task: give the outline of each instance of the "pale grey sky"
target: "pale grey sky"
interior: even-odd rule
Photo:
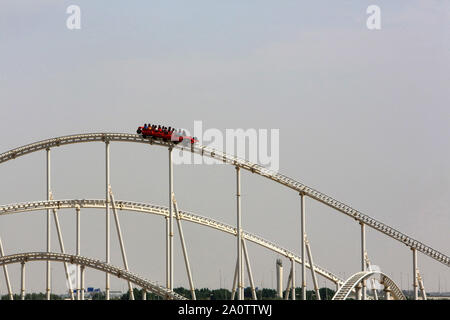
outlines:
[[[134,132],[138,125],[149,122],[192,128],[194,120],[202,120],[205,128],[280,128],[280,172],[319,190],[449,255],[450,251],[450,3],[446,1],[220,1],[4,1],[0,3],[0,50],[1,152],[42,139],[76,133],[97,132]],[[300,253],[298,194],[257,176],[242,173],[243,228]],[[112,185],[116,198],[167,205],[167,150],[115,143],[111,147]],[[311,201],[307,201],[307,230],[316,263],[344,278],[359,270],[359,225],[349,218]],[[234,168],[226,166],[185,166],[175,166],[175,190],[180,208],[229,223],[235,224]],[[52,181],[54,198],[104,198],[104,145],[94,143],[54,149],[52,156]],[[231,287],[235,255],[235,240],[229,236],[185,222],[185,230],[196,287]],[[131,213],[120,215],[131,270],[164,284],[164,220]],[[45,199],[45,152],[39,152],[0,165],[0,204]],[[45,249],[45,212],[1,216],[0,231],[7,254]],[[370,259],[404,288],[411,284],[412,254],[405,246],[368,229],[367,246]],[[104,259],[104,211],[86,210],[82,219],[82,255]],[[248,243],[256,285],[274,288],[275,255]],[[438,279],[450,291],[449,268],[419,254],[419,267],[428,290],[438,290]],[[60,215],[67,252],[74,252],[74,211],[61,211]],[[28,268],[27,288],[34,291],[45,290],[44,263],[35,263]],[[371,31],[366,28],[366,7],[372,3],[381,7],[382,30]],[[66,29],[66,9],[71,3],[81,6],[81,30]],[[188,287],[178,241],[176,248],[175,285]],[[65,289],[62,266],[54,264],[54,291],[61,292]],[[87,285],[104,288],[104,276],[94,271],[87,271]],[[116,236],[112,236],[112,264],[121,265]],[[19,265],[10,267],[14,290],[19,291]],[[112,289],[125,289],[125,282],[112,278]],[[1,277],[0,293],[7,292]],[[57,249],[55,229],[52,246]]]

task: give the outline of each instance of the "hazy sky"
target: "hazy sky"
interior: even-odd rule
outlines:
[[[448,255],[450,250],[450,2],[446,1],[141,1],[31,1],[3,0],[0,5],[0,68],[1,136],[0,153],[42,139],[77,133],[98,132],[135,132],[137,126],[149,122],[191,128],[195,120],[202,120],[204,128],[280,129],[280,172],[337,199]],[[243,228],[300,253],[300,201],[297,193],[245,171],[242,175]],[[168,205],[167,149],[114,142],[111,146],[111,183],[116,198]],[[307,199],[307,231],[316,263],[344,278],[360,270],[359,225],[346,216]],[[175,166],[175,191],[180,208],[231,224],[235,224],[235,169],[230,166]],[[104,144],[95,143],[54,148],[52,155],[52,188],[55,199],[104,198]],[[186,222],[184,228],[196,287],[231,287],[235,263],[235,238]],[[131,270],[161,284],[165,282],[165,226],[162,218],[131,213],[119,213]],[[0,204],[46,199],[44,150],[0,165]],[[45,250],[45,211],[0,217],[0,233],[7,254]],[[405,289],[412,284],[412,253],[407,247],[368,228],[367,247],[370,259]],[[82,256],[104,259],[104,210],[84,210],[82,214]],[[275,255],[248,242],[256,286],[275,287]],[[450,269],[419,253],[419,269],[429,290],[450,289]],[[75,252],[75,211],[65,210],[59,213],[67,252]],[[27,290],[45,291],[45,262],[28,266]],[[66,29],[66,8],[73,3],[81,7],[81,30]],[[381,30],[366,29],[366,8],[373,3],[381,7]],[[176,236],[175,285],[188,286],[179,244]],[[62,265],[53,263],[53,291],[65,291]],[[87,286],[104,287],[104,275],[88,269],[86,276]],[[112,264],[122,266],[117,238],[112,231]],[[20,265],[9,266],[15,293],[20,289]],[[112,290],[124,290],[127,284],[112,277]],[[6,293],[3,275],[0,279],[0,293]],[[53,228],[52,247],[57,251],[56,233]]]

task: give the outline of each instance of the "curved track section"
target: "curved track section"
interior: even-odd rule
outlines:
[[[187,151],[218,160],[241,168],[265,177],[299,192],[353,218],[358,221],[404,244],[412,249],[419,251],[435,260],[440,262],[450,267],[450,257],[372,218],[324,194],[286,176],[272,171],[261,166],[206,146],[195,144],[189,147],[178,145],[153,139],[145,139],[136,134],[106,133],[89,133],[85,134],[72,135],[49,139],[34,143],[5,152],[0,155],[0,163],[8,161],[32,152],[64,145],[89,142],[102,141],[109,141],[130,142],[171,147]]]
[[[105,200],[58,200],[31,202],[0,206],[0,215],[24,212],[36,211],[50,209],[66,209],[79,207],[82,208],[91,208],[104,209],[106,206]],[[169,210],[165,207],[142,203],[126,201],[116,200],[116,207],[121,210],[138,212],[150,214],[154,214],[164,216],[169,216]],[[191,213],[183,211],[179,211],[181,219],[218,230],[236,236],[236,228],[232,226],[204,217]],[[257,235],[243,231],[243,237],[252,242],[288,258],[293,258],[297,263],[302,264],[301,257],[286,249],[272,242],[268,241]],[[316,265],[315,264],[314,269],[317,273],[339,285],[344,284],[343,280],[332,273]],[[309,263],[306,263],[305,266],[310,269],[311,267]]]
[[[335,294],[331,300],[345,300],[349,295],[356,287],[358,284],[374,275],[378,274],[381,275],[381,282],[386,286],[384,287],[389,287],[392,293],[394,300],[406,300],[406,298],[398,287],[393,280],[383,273],[375,271],[363,271],[356,273],[349,278],[344,283]]]
[[[181,300],[187,300],[186,298],[169,290],[168,289],[153,282],[142,278],[135,274],[120,268],[105,263],[101,261],[80,256],[59,253],[47,252],[30,252],[28,253],[24,253],[16,254],[0,257],[0,266],[16,263],[35,261],[55,261],[74,264],[94,269],[114,275],[120,278],[131,282],[138,286],[143,288],[159,296],[164,298],[168,297],[172,299]]]

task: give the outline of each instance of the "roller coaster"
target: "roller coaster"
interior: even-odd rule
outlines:
[[[22,212],[31,213],[47,210],[47,249],[41,252],[21,252],[5,256],[3,244],[0,237],[0,263],[3,267],[8,293],[11,300],[13,296],[7,265],[15,263],[21,263],[21,299],[25,298],[25,264],[34,261],[47,261],[46,280],[47,278],[46,297],[50,299],[50,261],[63,262],[67,278],[69,278],[68,264],[73,264],[77,266],[78,281],[76,290],[70,286],[69,291],[71,299],[84,299],[84,276],[85,268],[92,268],[105,273],[105,299],[110,300],[110,275],[124,279],[128,284],[131,299],[133,299],[133,285],[166,299],[195,299],[195,288],[181,222],[190,222],[221,231],[236,238],[236,265],[231,298],[242,300],[244,296],[244,263],[247,270],[253,299],[257,298],[246,242],[251,242],[285,257],[292,262],[284,298],[295,300],[295,273],[297,264],[301,266],[302,291],[300,299],[306,299],[306,269],[310,270],[315,292],[315,298],[321,300],[317,279],[318,275],[336,284],[335,300],[344,300],[353,295],[357,299],[377,299],[381,298],[377,290],[368,288],[367,283],[378,276],[378,282],[384,286],[383,298],[400,300],[405,299],[403,293],[387,274],[370,270],[370,263],[366,248],[365,231],[368,227],[405,245],[412,253],[412,260],[414,299],[419,299],[419,289],[423,300],[427,297],[417,263],[417,256],[419,252],[450,268],[450,257],[415,239],[355,209],[293,179],[246,160],[197,143],[183,144],[174,143],[168,139],[159,139],[151,135],[144,137],[139,134],[115,133],[88,133],[53,138],[26,145],[0,154],[0,163],[10,161],[34,152],[45,151],[47,163],[47,199],[41,201],[12,204],[0,206],[0,216]],[[172,149],[176,149],[214,159],[235,167],[236,171],[236,225],[234,226],[192,213],[179,210],[173,189],[173,172]],[[269,179],[298,193],[300,200],[301,223],[299,232],[301,236],[300,255],[294,254],[295,250],[284,248],[272,241],[267,240],[258,235],[243,230],[241,220],[241,169]],[[167,147],[169,155],[169,195],[168,207],[115,199],[110,182],[110,146],[112,142],[140,143],[149,146]],[[347,279],[343,279],[315,263],[307,236],[305,218],[306,213],[305,204],[306,198],[317,201],[355,220],[361,227],[361,270]],[[51,150],[62,146],[90,142],[101,142],[105,144],[105,164],[106,174],[104,199],[53,199],[50,180],[50,158]],[[128,263],[117,210],[125,212],[136,212],[161,216],[166,220],[166,282],[164,286],[153,282],[131,272]],[[106,222],[105,261],[81,256],[80,251],[80,211],[87,208],[105,210]],[[191,296],[183,297],[173,291],[174,252],[173,248],[174,236],[173,227],[176,219]],[[75,209],[77,213],[76,231],[76,252],[72,255],[65,252],[64,243],[57,213],[66,209]],[[124,266],[121,268],[110,264],[110,220],[111,212],[114,218]],[[51,217],[53,215],[60,245],[60,253],[51,251],[50,240]]]

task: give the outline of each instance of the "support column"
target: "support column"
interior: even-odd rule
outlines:
[[[236,166],[236,185],[237,191],[236,195],[237,199],[237,227],[236,232],[237,230],[237,250],[238,272],[238,300],[243,300],[244,298],[243,290],[243,286],[242,257],[242,241],[241,210],[241,201],[240,197],[241,193],[240,178],[240,168]]]
[[[420,271],[417,271],[417,275],[419,287],[422,295],[422,299],[425,300],[427,300],[427,297],[423,282],[423,280],[419,272]]]
[[[142,289],[142,300],[147,300],[147,290],[146,289]]]
[[[412,249],[413,255],[413,284],[414,296],[414,300],[418,300],[418,290],[417,271],[417,253],[416,249]]]
[[[276,262],[277,280],[277,297],[279,298],[283,298],[282,282],[283,280],[283,270],[282,261],[281,259],[277,259]]]
[[[292,286],[291,290],[292,290],[291,294],[291,298],[292,300],[296,300],[295,287],[296,286],[295,279],[295,261],[292,257],[291,260],[291,268],[292,276],[291,280],[292,282]],[[304,264],[305,263],[301,264],[304,265]],[[303,299],[306,300],[306,299],[307,298]],[[303,287],[302,290],[303,292]]]
[[[47,193],[46,191],[47,200],[50,200],[51,196],[51,191],[50,168],[50,148],[46,148],[46,163]],[[50,301],[51,279],[51,265],[50,261],[46,261],[46,299]],[[51,210],[47,208],[47,252],[51,252],[51,234],[50,236],[51,228]]]
[[[169,147],[169,254],[170,252],[169,259],[169,289],[173,291],[173,275],[174,271],[173,254],[173,235],[174,237],[173,230],[173,204],[172,200],[173,194],[173,172],[172,151],[172,147]]]
[[[22,261],[21,264],[21,300],[25,300],[25,261]]]
[[[301,248],[302,270],[302,300],[306,300],[306,269],[305,260],[305,248],[306,244],[305,243],[306,231],[305,210],[305,195],[302,193],[300,193],[301,201],[301,236],[302,240],[301,241]]]
[[[106,170],[105,177],[106,175],[105,188],[105,195],[106,209],[105,213],[106,217],[106,263],[110,265],[110,202],[109,198],[110,178],[110,143],[108,140],[104,142],[106,147],[105,150],[106,151],[105,158],[106,163],[105,164]],[[106,272],[105,290],[105,299],[108,300],[110,299],[110,275]],[[83,296],[82,300],[84,300],[84,294],[82,291],[82,296]],[[83,271],[84,267],[82,270],[82,277],[83,275]]]
[[[80,208],[78,205],[76,208],[76,255],[80,257],[80,251],[81,247],[80,244],[81,240],[80,235],[81,237],[80,228]],[[77,293],[77,300],[80,300],[81,297],[80,292],[80,267],[78,264],[76,267],[76,279],[77,283],[76,287]]]
[[[85,266],[83,265],[80,267],[81,271],[81,300],[84,300],[85,294],[84,295],[85,285]]]
[[[360,223],[361,227],[361,271],[366,271],[366,262],[365,264],[366,250],[365,231],[365,225],[364,223]],[[366,300],[366,285],[365,280],[363,280],[361,285],[362,300]]]

